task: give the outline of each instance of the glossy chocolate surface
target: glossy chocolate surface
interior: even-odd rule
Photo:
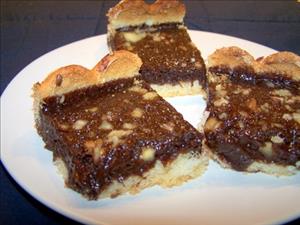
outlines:
[[[159,160],[166,166],[180,154],[191,151],[200,152],[201,148],[202,135],[183,119],[182,115],[177,112],[174,108],[154,92],[146,82],[131,78],[108,82],[103,85],[75,91],[62,96],[52,97],[45,99],[40,111],[41,121],[38,129],[44,140],[48,149],[52,150],[55,158],[60,157],[66,164],[69,174],[67,185],[91,199],[96,199],[99,194],[114,180],[122,182],[131,175],[141,176],[155,165],[155,161]]]
[[[258,76],[252,73],[239,70],[231,71],[218,68],[212,68],[208,74],[208,103],[207,110],[211,112],[205,127],[205,133],[208,145],[214,153],[216,153],[220,159],[224,160],[236,170],[246,170],[249,165],[255,161],[263,163],[275,163],[281,165],[295,165],[300,159],[300,100],[299,87],[296,82],[286,80],[281,83],[279,78],[276,81],[276,75],[269,74]],[[267,78],[272,76],[272,80]]]
[[[179,24],[164,24],[157,26],[148,26],[132,27],[122,28],[108,41],[113,50],[125,49],[137,53],[142,60],[143,64],[140,71],[143,79],[151,84],[178,84],[180,81],[185,82],[190,82],[198,80],[200,84],[204,86],[206,79],[205,75],[206,71],[204,62],[198,50],[191,41],[186,29],[186,28]]]

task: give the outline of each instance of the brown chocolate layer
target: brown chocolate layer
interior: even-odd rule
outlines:
[[[161,24],[163,25],[150,26],[130,27],[122,28],[108,41],[113,50],[125,49],[137,53],[142,60],[143,64],[140,71],[143,79],[151,84],[157,84],[161,85],[166,83],[174,85],[179,83],[180,81],[187,82],[198,80],[201,85],[204,86],[206,81],[206,71],[204,62],[198,50],[191,41],[186,29],[178,24]],[[127,37],[132,35],[138,38],[134,40]]]
[[[217,75],[227,74],[231,80],[232,82],[237,81],[254,85],[260,85],[269,87],[280,88],[284,88],[288,89],[293,92],[293,93],[298,94],[300,93],[300,81],[296,81],[290,78],[283,76],[280,74],[271,73],[257,74],[254,72],[253,68],[249,67],[236,67],[235,69],[231,69],[227,67],[223,66],[214,66],[216,67],[211,67],[210,66],[209,71],[214,74]]]
[[[225,161],[233,168],[237,170],[246,170],[249,165],[255,161],[265,163],[274,163],[280,165],[291,165],[295,166],[300,159],[300,105],[299,84],[285,79],[280,82],[280,75],[276,76],[272,75],[273,79],[269,79],[270,74],[260,75],[256,75],[248,71],[239,70],[229,71],[222,68],[210,68],[208,75],[208,103],[207,110],[211,112],[205,126],[205,132],[207,144],[210,148],[220,159]]]
[[[117,29],[117,32],[130,32],[138,30],[140,31],[151,32],[157,32],[161,30],[170,29],[177,29],[181,26],[183,26],[183,24],[181,23],[166,23],[162,24],[154,25],[148,26],[150,25],[145,24],[138,26],[130,26],[124,27]]]
[[[203,137],[189,124],[183,118],[176,110],[153,91],[145,82],[132,79],[124,79],[106,83],[102,85],[79,90],[60,96],[46,98],[40,112],[41,122],[38,129],[46,144],[47,148],[53,151],[54,158],[59,157],[65,162],[69,173],[67,185],[91,199],[96,199],[99,194],[114,180],[121,182],[131,175],[141,176],[155,165],[156,160],[160,160],[165,166],[173,161],[179,154],[192,151],[201,152],[201,142]]]

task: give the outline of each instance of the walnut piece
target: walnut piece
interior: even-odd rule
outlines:
[[[139,108],[135,108],[132,112],[131,115],[136,118],[138,118],[142,117],[143,113],[143,110]]]
[[[80,120],[80,119],[76,121],[75,122],[73,125],[73,129],[78,130],[82,129],[88,122],[87,120]]]
[[[142,150],[140,157],[142,160],[146,161],[150,161],[154,160],[155,152],[155,150],[151,147],[144,147]]]
[[[143,99],[148,100],[152,100],[156,98],[158,96],[156,92],[148,92],[143,95]]]

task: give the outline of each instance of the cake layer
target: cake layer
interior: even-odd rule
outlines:
[[[264,59],[255,60],[246,52],[235,47],[219,49],[209,57],[208,82],[208,102],[207,109],[209,116],[204,127],[207,145],[213,158],[217,159],[222,165],[241,171],[247,171],[251,172],[260,171],[277,175],[288,175],[294,173],[300,166],[300,91],[299,79],[300,75],[299,56],[287,52],[274,54]],[[270,63],[270,59],[275,57],[278,59]]]
[[[207,165],[207,160],[202,151],[202,144],[203,136],[187,122],[183,118],[173,107],[162,98],[145,82],[138,75],[132,68],[140,65],[138,60],[121,60],[125,56],[117,52],[107,56],[91,71],[81,69],[82,77],[86,72],[91,76],[95,76],[99,82],[69,91],[42,97],[36,106],[36,123],[38,131],[46,144],[46,148],[52,151],[54,159],[65,172],[66,185],[82,194],[89,199],[95,199],[105,197],[113,197],[126,192],[133,193],[140,192],[143,188],[155,185],[168,186],[177,185],[202,173]],[[72,75],[75,65],[54,71],[47,79],[51,84],[61,86],[68,86],[66,75],[76,77],[81,72]],[[115,76],[106,74],[114,67],[121,71],[125,66],[130,68],[125,69],[133,72],[124,76]],[[35,96],[41,96],[38,90],[42,89],[45,82],[35,85]],[[132,53],[128,53],[128,59],[135,58]],[[76,79],[69,84],[76,84]],[[180,170],[173,165],[180,165]],[[192,161],[189,165],[187,158]],[[131,61],[133,65],[125,63]],[[56,77],[60,77],[58,83]],[[173,171],[181,171],[177,173]]]

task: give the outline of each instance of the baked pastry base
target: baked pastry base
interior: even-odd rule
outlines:
[[[127,194],[137,194],[145,189],[153,186],[158,185],[164,188],[170,188],[174,186],[178,186],[191,179],[196,178],[200,176],[206,171],[209,161],[207,156],[206,156],[204,151],[201,155],[192,153],[180,154],[173,162],[166,166],[165,166],[159,161],[156,162],[154,167],[144,174],[143,173],[143,177],[139,176],[131,176],[129,177],[121,183],[115,180],[99,195],[98,199],[110,198],[114,198],[120,195]],[[59,172],[67,182],[68,174],[67,169],[63,161],[58,158],[54,163],[57,167]]]
[[[181,83],[176,85],[166,84],[162,85],[152,84],[151,87],[160,95],[166,97],[182,96],[191,95],[197,95],[199,94],[205,98],[206,98],[206,92],[203,88],[202,85],[199,84],[199,81],[195,81],[193,82],[179,82]]]

